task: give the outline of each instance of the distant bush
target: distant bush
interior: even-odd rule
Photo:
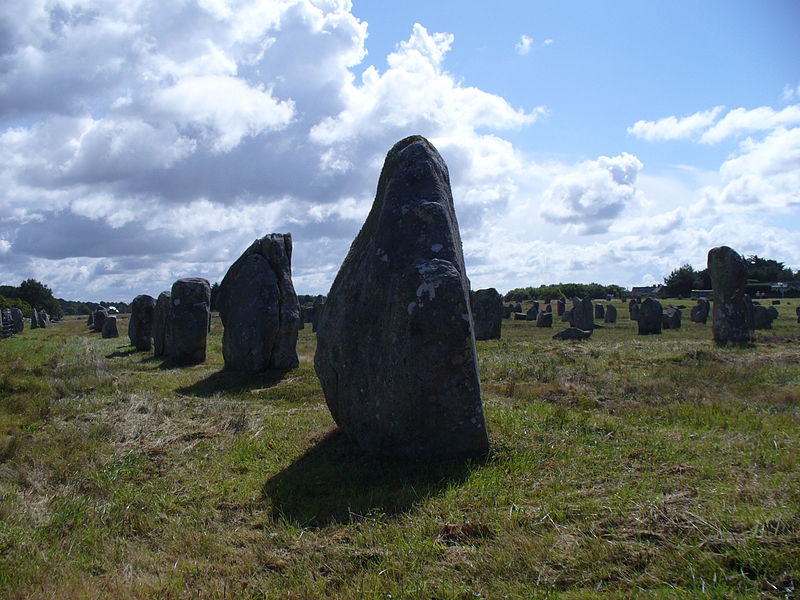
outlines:
[[[618,285],[603,285],[595,283],[586,284],[576,283],[561,283],[557,284],[543,285],[535,288],[529,287],[513,289],[505,294],[504,299],[508,301],[540,300],[577,297],[604,298],[610,295],[619,298],[627,293],[625,289]]]

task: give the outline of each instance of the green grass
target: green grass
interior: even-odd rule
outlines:
[[[222,371],[220,320],[215,319],[206,363],[181,369],[127,346],[125,318],[120,319],[120,339],[102,340],[75,318],[0,343],[0,598],[258,598],[417,599],[534,598],[794,598],[800,593],[800,334],[792,302],[779,305],[780,315],[772,330],[757,332],[753,348],[716,348],[711,341],[710,325],[691,324],[686,311],[682,330],[640,337],[621,305],[619,322],[596,331],[587,342],[556,342],[550,338],[560,328],[539,329],[529,322],[503,321],[503,339],[478,343],[484,401],[492,443],[488,457],[463,463],[411,464],[364,456],[334,427],[313,369],[314,336],[307,327],[298,339],[299,369],[249,376]]]

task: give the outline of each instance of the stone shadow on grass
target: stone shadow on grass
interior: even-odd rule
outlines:
[[[254,374],[222,369],[190,385],[176,389],[178,393],[189,396],[210,397],[222,392],[237,393],[273,387],[283,380],[288,370],[272,370]],[[169,361],[163,361],[159,368],[168,369],[188,366],[192,365],[179,364]]]
[[[119,346],[119,348],[130,348],[127,350],[118,350],[106,355],[106,358],[111,359],[116,358],[125,357],[129,356],[138,352],[136,349],[126,345],[127,346]]]
[[[441,462],[418,462],[376,457],[363,453],[338,427],[322,435],[321,439],[292,464],[268,480],[262,488],[264,500],[271,508],[273,515],[304,526],[317,527],[363,520],[371,517],[390,516],[407,511],[427,498],[441,493],[450,486],[463,483],[472,471],[486,462],[486,458]]]

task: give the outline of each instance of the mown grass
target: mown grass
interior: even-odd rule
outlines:
[[[782,304],[774,330],[758,332],[752,349],[716,348],[710,341],[710,327],[684,321],[683,329],[640,338],[623,308],[618,321],[581,342],[557,342],[549,338],[559,328],[538,329],[528,322],[503,321],[503,339],[478,343],[483,393],[493,447],[488,457],[463,463],[409,464],[363,456],[333,425],[313,369],[314,335],[306,328],[299,339],[300,368],[288,372],[245,376],[222,371],[220,322],[215,319],[206,364],[180,368],[128,347],[122,318],[119,339],[102,340],[79,320],[70,320],[0,342],[0,598],[438,598],[794,598],[800,584],[800,329],[793,304]]]

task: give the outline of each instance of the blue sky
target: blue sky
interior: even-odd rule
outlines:
[[[383,156],[395,141],[409,134],[425,134],[448,162],[472,287],[512,288],[571,280],[634,285],[657,282],[683,262],[702,268],[709,248],[721,244],[800,266],[800,2],[494,2],[339,0],[186,0],[164,4],[154,0],[8,0],[0,10],[0,281],[12,284],[33,276],[69,299],[128,299],[141,292],[156,295],[179,277],[202,276],[216,282],[253,239],[275,231],[294,234],[294,282],[299,293],[325,293],[371,205]]]

